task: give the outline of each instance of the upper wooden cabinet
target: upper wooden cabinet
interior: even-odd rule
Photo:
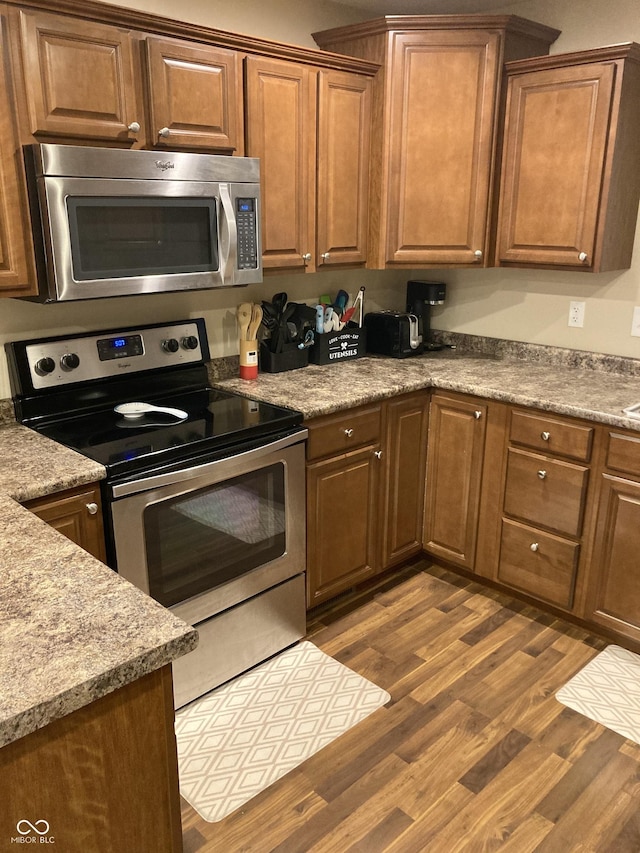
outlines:
[[[12,84],[9,68],[5,62],[0,62],[0,295],[10,297],[35,295],[36,287],[29,228],[25,227],[26,217],[20,211],[26,211],[26,192],[22,171],[18,132],[13,100],[11,96]],[[6,7],[0,5],[0,39],[4,51],[7,43],[6,20]]]
[[[208,46],[191,44],[184,41],[149,37],[145,40],[149,93],[149,136],[154,144],[170,148],[209,149],[243,154],[242,66],[240,53]]]
[[[143,110],[134,86],[133,44],[130,32],[121,28],[59,15],[19,10],[17,14],[24,76],[24,92],[28,113],[29,131],[34,137],[45,136],[67,137],[71,139],[110,140],[133,143],[139,134],[143,119]]]
[[[632,44],[507,64],[508,83],[496,261],[499,266],[537,266],[578,269],[596,272],[630,267],[640,194],[640,45]]]
[[[332,69],[318,70],[304,64],[250,56],[245,61],[246,119],[246,154],[261,159],[263,265],[265,269],[313,271],[328,265],[365,265],[369,182],[370,77]]]
[[[388,16],[383,19],[313,34],[319,46],[379,62],[383,67],[375,82],[374,107],[375,123],[372,152],[371,204],[378,214],[371,218],[371,267],[482,266],[487,264],[496,121],[503,60],[546,53],[559,32],[518,18],[503,16]]]

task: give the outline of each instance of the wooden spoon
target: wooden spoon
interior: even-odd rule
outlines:
[[[261,306],[257,304],[252,305],[251,319],[248,327],[247,336],[247,340],[252,341],[256,339],[258,330],[263,318],[263,310]]]
[[[247,336],[249,326],[252,316],[252,303],[242,303],[237,306],[236,312],[236,316],[239,329],[239,339],[246,340],[250,339]]]

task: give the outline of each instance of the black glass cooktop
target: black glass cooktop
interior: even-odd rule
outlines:
[[[218,390],[206,388],[142,401],[182,410],[188,414],[186,418],[151,411],[136,419],[125,418],[111,408],[87,414],[78,414],[36,426],[39,432],[104,465],[107,469],[109,478],[125,473],[168,466],[173,462],[233,448],[237,452],[238,446],[289,430],[302,422],[303,415],[298,412]]]

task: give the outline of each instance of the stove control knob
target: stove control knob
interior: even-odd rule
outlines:
[[[80,362],[79,356],[75,353],[67,353],[61,356],[60,362],[61,366],[64,370],[70,371],[75,369],[79,366]]]
[[[182,345],[185,349],[190,350],[195,350],[198,346],[198,338],[192,335],[188,336],[182,338]]]
[[[35,371],[38,375],[43,376],[50,374],[54,371],[56,366],[54,360],[50,357],[43,357],[36,362],[35,367]]]
[[[162,344],[162,348],[165,352],[170,353],[174,353],[178,351],[179,347],[178,341],[174,338],[163,340]]]

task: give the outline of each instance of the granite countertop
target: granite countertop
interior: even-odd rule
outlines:
[[[640,373],[616,372],[542,362],[459,353],[453,349],[412,358],[396,359],[371,356],[324,366],[310,365],[301,369],[275,374],[260,374],[256,380],[245,381],[238,378],[218,379],[215,385],[259,400],[300,410],[307,419],[408,392],[431,387],[479,396],[640,431],[640,420],[623,415],[622,409],[640,401]]]
[[[105,478],[104,467],[16,423],[0,426],[0,574],[3,580],[0,601],[0,747],[66,715],[168,663],[197,646],[197,632],[18,503]]]

